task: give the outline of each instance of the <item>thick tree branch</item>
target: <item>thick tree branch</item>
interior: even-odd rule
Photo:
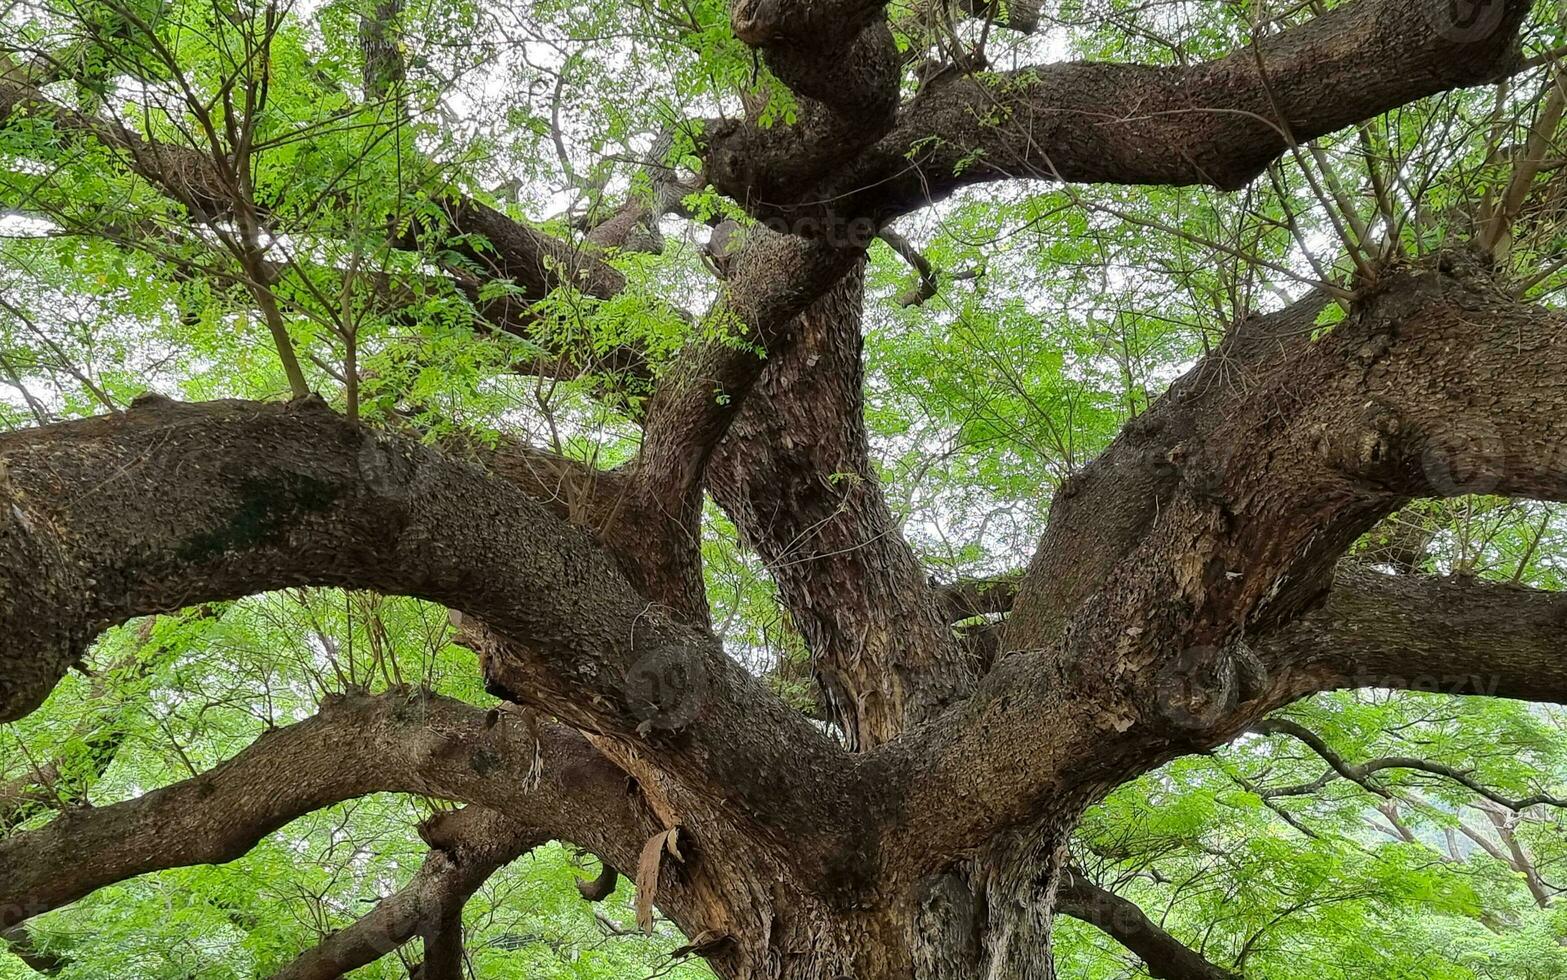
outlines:
[[[592,879],[579,879],[575,886],[584,900],[590,902],[600,902],[609,898],[615,891],[619,881],[619,872],[612,866],[604,862],[598,876]]]
[[[1181,942],[1152,920],[1134,903],[1097,885],[1074,869],[1063,875],[1057,893],[1057,907],[1059,911],[1096,927],[1137,955],[1143,961],[1151,976],[1160,980],[1239,980],[1240,974],[1220,967]]]
[[[661,380],[646,416],[643,447],[636,466],[643,491],[651,500],[682,501],[699,490],[707,462],[766,363],[787,341],[795,318],[861,260],[862,251],[757,228],[747,229],[744,242],[730,265],[727,286],[705,321],[707,333],[721,339],[706,341],[687,351]]]
[[[1340,563],[1331,590],[1321,607],[1258,642],[1257,652],[1273,677],[1271,701],[1282,703],[1323,689],[1373,687],[1512,698],[1539,703],[1567,703],[1567,595],[1465,578],[1389,575],[1352,563]]]
[[[433,695],[394,691],[377,697],[351,696],[331,699],[311,719],[265,733],[232,759],[196,777],[114,805],[66,812],[45,826],[0,839],[0,926],[9,925],[73,901],[107,885],[155,870],[232,860],[249,851],[259,839],[301,816],[348,799],[379,792],[417,793],[492,807],[539,837],[569,840],[613,860],[629,860],[645,833],[635,800],[627,795],[624,776],[575,733],[558,725],[540,726],[535,733],[516,723],[488,724],[485,710]]]
[[[707,157],[707,176],[721,189],[739,188],[738,200],[749,205],[782,200],[796,194],[887,133],[894,123],[903,61],[879,0],[731,0],[731,26],[736,37],[760,51],[770,70],[798,96],[797,120],[793,125],[762,127],[754,118],[714,123],[707,136],[711,144]]]
[[[1007,657],[982,682],[977,694],[940,723],[888,748],[885,759],[909,766],[910,813],[944,807],[943,822],[895,830],[922,840],[907,851],[912,858],[958,852],[998,829],[1022,824],[1041,802],[1097,793],[1180,753],[1226,742],[1279,702],[1274,676],[1250,644],[1314,608],[1330,588],[1332,567],[1356,538],[1414,497],[1488,493],[1549,499],[1567,498],[1567,422],[1558,411],[1567,374],[1560,313],[1514,302],[1483,267],[1454,252],[1413,268],[1388,271],[1325,336],[1314,327],[1320,301],[1235,326],[1220,349],[1180,382],[1059,495],[1045,542],[1023,585],[1006,634]],[[976,833],[945,837],[967,823]]]
[[[421,831],[435,852],[412,891],[374,913],[370,921],[329,939],[294,966],[304,975],[395,947],[412,923],[442,951],[456,941],[456,915],[479,862],[501,861],[528,842],[555,838],[583,847],[611,866],[633,866],[648,838],[665,833],[672,818],[650,793],[574,731],[509,709],[490,712],[442,697],[395,691],[382,695],[331,699],[313,719],[269,732],[233,758],[207,773],[123,803],[70,813],[43,827],[0,840],[0,928],[64,904],[118,880],[167,867],[231,860],[247,852],[261,837],[307,812],[374,792],[408,792],[463,802],[503,815],[510,831],[477,812],[430,823]],[[724,861],[735,860],[752,871],[757,853],[734,855],[708,812],[700,836],[682,833],[686,862],[658,875],[657,905],[726,970],[747,954],[724,930],[736,928],[731,910],[714,905],[712,888],[724,886]],[[732,819],[733,796],[720,802]]]
[[[870,457],[864,420],[861,327],[864,273],[858,269],[845,276],[796,320],[794,342],[768,363],[708,470],[707,487],[767,566],[807,646],[829,710],[851,748],[867,752],[933,713],[971,685],[977,671],[942,620],[937,602],[882,493]]]
[[[187,405],[143,399],[126,414],[0,435],[8,507],[0,544],[10,576],[0,577],[0,619],[7,640],[0,648],[0,716],[17,717],[37,704],[100,629],[137,615],[296,585],[334,585],[428,598],[475,617],[503,636],[522,639],[485,664],[492,684],[511,699],[540,706],[570,723],[654,753],[672,779],[736,803],[788,840],[791,854],[811,854],[804,841],[854,830],[872,816],[850,798],[847,757],[728,656],[710,632],[687,626],[633,590],[613,556],[502,478],[413,443],[368,433],[317,404],[274,405],[240,402]],[[683,677],[678,690],[654,679]]]
[[[635,558],[621,563],[640,592],[667,605],[688,621],[705,621],[695,535],[695,496],[707,455],[766,362],[762,354],[777,356],[788,339],[793,313],[855,260],[855,250],[833,249],[757,229],[734,261],[724,297],[708,319],[708,331],[730,335],[726,340],[693,346],[659,385],[646,419],[647,439],[634,480],[617,480],[608,473],[585,479],[525,454],[518,482],[569,519],[593,528],[620,556]],[[486,315],[504,329],[526,332],[531,303],[565,281],[600,299],[612,296],[625,285],[621,277],[587,250],[544,236],[476,202],[459,201],[446,208],[455,229],[484,236],[495,248],[472,253],[490,275],[518,283],[522,295],[479,304]],[[223,208],[222,181],[201,153],[168,148],[162,153],[181,159],[180,187],[206,188],[214,210]],[[614,219],[590,234],[596,245],[614,245],[627,229]],[[117,135],[49,104],[102,141]],[[646,364],[634,353],[615,367],[646,373]],[[142,168],[149,179],[168,181],[170,175],[152,166]],[[558,362],[542,368],[560,370]]]
[[[395,109],[401,114],[402,88],[406,79],[407,70],[402,48],[403,38],[398,21],[403,13],[403,0],[374,0],[373,5],[359,16],[359,45],[363,64],[362,71],[364,99],[373,103],[390,101],[398,104]]]
[[[1020,575],[992,578],[966,579],[937,587],[938,598],[949,621],[953,623],[981,616],[1001,615],[1010,612],[1016,597]]]
[[[492,278],[517,284],[521,294],[519,298],[498,300],[480,306],[488,319],[498,324],[528,323],[532,318],[525,307],[565,283],[596,299],[609,299],[625,288],[625,276],[604,261],[600,249],[567,241],[544,234],[479,201],[455,196],[444,199],[442,209],[458,236],[479,235],[491,246],[489,250],[458,242],[456,249]],[[417,246],[417,239],[411,236],[403,245]]]
[[[701,492],[708,462],[771,356],[776,357],[790,344],[796,315],[856,263],[859,253],[754,227],[726,266],[729,278],[692,342],[658,380],[643,419],[643,444],[635,460],[612,478],[618,489],[601,507],[592,525],[619,557],[637,591],[689,624],[706,627],[709,613],[701,567],[700,526]]]
[[[1449,0],[1352,0],[1304,24],[1264,38],[1217,61],[1191,66],[1072,63],[1044,65],[1011,72],[946,75],[901,109],[895,129],[830,180],[789,195],[787,188],[770,187],[765,195],[752,194],[744,177],[716,170],[714,184],[740,201],[761,200],[763,216],[810,210],[809,201],[829,201],[838,217],[867,216],[884,223],[976,182],[1018,178],[1135,184],[1206,184],[1228,189],[1241,188],[1295,141],[1307,141],[1428,95],[1492,80],[1520,65],[1515,38],[1531,0],[1455,5]]]
[[[378,903],[372,911],[346,928],[332,933],[271,976],[271,980],[332,980],[375,961],[409,941],[446,923],[454,910],[460,916],[462,905],[499,869],[546,840],[539,831],[504,814],[483,808],[472,807],[435,817],[420,829],[431,848],[418,872],[402,889]],[[425,963],[432,963],[427,949]]]

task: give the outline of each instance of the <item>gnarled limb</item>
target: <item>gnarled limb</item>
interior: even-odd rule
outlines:
[[[1239,980],[1240,974],[1221,967],[1181,942],[1152,920],[1134,903],[1096,884],[1079,871],[1071,870],[1063,874],[1056,898],[1058,911],[1096,927],[1137,955],[1148,969],[1150,975],[1161,980]]]
[[[1510,698],[1542,703],[1567,703],[1567,595],[1463,578],[1385,574],[1350,562],[1338,565],[1331,590],[1319,608],[1257,642],[1257,651],[1274,680],[1269,702],[1277,705],[1325,689],[1372,687]]]
[[[966,579],[937,587],[938,598],[949,621],[953,623],[982,616],[991,616],[1009,613],[1015,601],[1019,583],[1019,575],[993,578]]]
[[[882,0],[731,0],[731,25],[736,37],[760,51],[770,70],[796,94],[799,105],[795,124],[765,128],[753,119],[719,122],[711,127],[707,157],[707,178],[724,191],[740,190],[735,199],[750,205],[789,200],[885,134],[894,123],[903,60],[886,19]]]
[[[617,870],[611,865],[604,863],[598,876],[592,879],[579,879],[575,886],[584,900],[590,902],[600,902],[609,898],[617,888],[620,876]]]
[[[492,207],[475,200],[453,196],[442,202],[442,209],[456,234],[482,236],[492,249],[479,249],[459,243],[456,249],[496,279],[515,283],[522,295],[517,299],[493,301],[499,305],[480,304],[488,320],[500,324],[526,324],[531,318],[525,307],[562,285],[569,285],[596,299],[609,299],[625,288],[625,277],[604,260],[600,251],[545,234],[511,218]],[[418,242],[411,236],[404,244],[415,246]]]
[[[977,672],[942,619],[918,561],[886,503],[870,460],[864,420],[860,325],[863,301],[863,274],[858,269],[842,279],[797,320],[795,343],[769,362],[709,468],[707,486],[750,544],[761,555],[810,651],[831,712],[851,748],[868,752],[927,716],[972,684]]]
[[[738,670],[701,626],[693,504],[713,454],[763,371],[754,353],[702,347],[681,361],[652,401],[643,458],[612,482],[636,488],[638,520],[665,506],[655,546],[673,550],[672,575],[645,574],[624,560],[629,538],[570,529],[537,473],[512,479],[345,426],[312,408],[138,406],[129,416],[0,438],[9,469],[0,485],[0,566],[42,568],[39,579],[0,575],[0,632],[42,650],[0,650],[0,664],[23,668],[0,713],[26,711],[97,629],[139,610],[303,582],[359,586],[435,598],[474,617],[496,638],[484,658],[495,691],[563,716],[637,777],[660,822],[644,838],[656,841],[692,816],[698,859],[731,866],[709,884],[739,953],[730,974],[905,976],[912,971],[900,906],[931,875],[976,852],[1000,855],[977,877],[991,900],[996,972],[1047,944],[1066,834],[1077,811],[1119,781],[1249,724],[1277,692],[1253,646],[1313,609],[1346,542],[1387,509],[1419,493],[1561,493],[1562,465],[1538,451],[1563,435],[1540,392],[1561,375],[1558,322],[1533,320],[1463,269],[1436,266],[1396,272],[1359,294],[1353,315],[1313,346],[1319,302],[1243,326],[1084,482],[1065,491],[1047,545],[1073,540],[1084,548],[1046,554],[1021,590],[1010,656],[967,703],[861,759],[847,760]],[[821,243],[856,218],[870,225],[955,186],[943,176],[988,140],[1037,176],[1231,184],[1314,128],[1483,76],[1506,63],[1526,1],[1485,5],[1501,17],[1467,47],[1411,29],[1436,3],[1352,0],[1317,21],[1200,69],[1061,65],[1046,79],[1009,75],[1000,115],[984,79],[948,77],[930,83],[906,113],[951,110],[941,126],[885,135],[880,7],[829,3],[768,6],[754,37],[781,76],[812,100],[797,131],[780,131],[807,150],[781,163],[760,149],[740,167],[710,154],[710,168],[757,212],[814,216],[805,201],[834,200],[812,242],[783,236],[742,258],[721,311],[739,312],[740,337],[777,357],[797,315],[859,257],[863,244]],[[873,606],[929,611],[928,588]],[[496,272],[547,286],[550,262]],[[451,910],[444,907],[430,945],[450,957]],[[991,154],[970,179],[997,179],[1015,168]],[[836,155],[879,137],[879,150],[844,168]],[[683,682],[674,704],[634,677]],[[942,695],[919,710],[881,713],[914,721],[951,700]],[[804,46],[824,25],[850,28],[814,49]],[[912,176],[907,152],[918,144],[931,172]],[[1023,961],[1019,975],[1049,975],[1049,963]],[[754,880],[778,881],[782,895],[760,896]],[[860,112],[864,131],[836,140]],[[866,98],[843,79],[874,80]],[[880,666],[855,683],[875,692]],[[754,876],[733,866],[764,857]],[[1193,153],[1162,153],[1179,137]],[[910,577],[900,556],[891,582]]]
[[[762,200],[758,214],[786,214],[806,201],[828,200],[837,214],[886,222],[976,183],[1015,178],[1134,184],[1199,184],[1231,189],[1243,186],[1295,142],[1313,139],[1427,95],[1491,80],[1517,68],[1516,31],[1531,7],[1530,0],[1455,5],[1451,0],[1354,0],[1293,28],[1262,38],[1222,59],[1190,67],[1070,62],[988,74],[949,73],[901,109],[894,129],[827,182],[791,197],[772,187],[769,195],[753,195],[744,181],[716,174],[714,184],[740,201]]]
[[[488,665],[493,684],[578,726],[655,749],[673,777],[747,804],[755,818],[799,835],[841,825],[827,810],[857,811],[845,788],[848,769],[841,752],[726,655],[712,635],[675,620],[633,590],[610,554],[499,477],[403,440],[377,437],[318,405],[268,405],[240,402],[182,405],[143,401],[124,414],[0,436],[8,519],[0,534],[8,576],[0,576],[0,616],[8,639],[0,654],[4,717],[17,717],[39,701],[99,629],[137,615],[294,585],[339,585],[428,598],[474,616],[502,634],[529,640]],[[694,685],[690,712],[671,717],[645,687],[646,674],[679,664]],[[68,491],[82,485],[96,488],[89,496]]]
[[[472,807],[435,817],[420,829],[431,849],[418,872],[402,889],[379,902],[372,911],[351,925],[333,933],[270,976],[270,980],[331,980],[373,962],[414,938],[449,924],[454,911],[460,921],[461,906],[500,868],[545,841],[538,830],[497,811]],[[425,963],[427,976],[437,961],[426,947]]]
[[[629,470],[631,488],[622,526],[626,534],[664,557],[654,588],[645,590],[649,596],[673,608],[689,620],[706,624],[707,604],[701,572],[699,538],[701,496],[708,463],[767,364],[793,342],[791,334],[797,315],[859,261],[859,252],[758,227],[745,232],[745,240],[727,266],[727,283],[704,322],[707,335],[685,350],[659,380],[644,419],[642,448]]]
[[[0,840],[0,928],[64,904],[118,880],[168,867],[232,860],[291,819],[340,801],[376,792],[420,793],[477,805],[504,815],[531,840],[561,839],[586,849],[611,866],[635,866],[646,841],[666,835],[672,817],[693,821],[679,836],[684,862],[665,861],[657,876],[656,905],[699,943],[721,977],[742,977],[815,936],[824,947],[799,963],[847,964],[860,955],[872,961],[897,953],[885,938],[860,950],[851,941],[879,923],[870,913],[837,923],[820,893],[831,880],[819,865],[808,871],[777,861],[754,839],[754,824],[737,831],[733,797],[666,815],[651,786],[638,786],[577,733],[556,724],[522,718],[512,711],[488,712],[450,699],[395,691],[376,697],[352,696],[327,703],[316,718],[270,732],[214,770],[126,802],[66,814],[43,827]],[[464,821],[426,828],[431,847],[451,855],[503,855],[509,844],[470,834]],[[371,925],[326,944],[321,958],[368,955]],[[441,916],[418,920],[448,950],[459,892],[436,904]],[[437,859],[427,869],[443,887],[465,881],[461,859],[455,876]],[[837,863],[839,887],[858,888],[852,862],[866,857],[850,854]],[[401,903],[375,918],[376,927],[412,921],[409,909]],[[751,887],[753,874],[766,874],[777,889],[759,894]]]
[[[203,774],[122,803],[65,813],[42,827],[0,839],[0,927],[67,904],[109,884],[156,870],[232,860],[246,853],[258,840],[298,817],[348,799],[379,792],[417,793],[489,806],[538,837],[568,839],[613,861],[630,859],[643,833],[643,819],[621,773],[590,748],[580,735],[557,725],[538,726],[537,735],[512,721],[489,725],[485,710],[433,695],[395,691],[372,697],[356,695],[329,699],[311,719],[266,733],[228,761]],[[533,788],[520,776],[533,770],[535,758],[543,760]]]
[[[681,500],[700,488],[707,462],[767,362],[785,340],[796,316],[859,262],[861,252],[755,227],[745,232],[745,241],[731,263],[724,293],[706,319],[713,332],[726,339],[702,344],[686,352],[662,380],[646,414],[644,443],[636,465],[645,494],[659,499]]]
[[[943,808],[943,822],[898,829],[921,841],[907,852],[919,866],[932,855],[956,853],[1002,827],[1019,825],[1047,797],[1057,807],[1081,791],[1086,803],[1110,786],[1184,751],[1225,742],[1275,703],[1272,680],[1248,642],[1299,618],[1327,593],[1334,563],[1360,534],[1415,496],[1487,492],[1552,499],[1567,497],[1567,424],[1556,410],[1567,369],[1560,313],[1515,302],[1485,271],[1455,253],[1423,266],[1389,272],[1330,333],[1313,338],[1318,302],[1236,326],[1219,350],[1179,383],[1081,477],[1102,490],[1089,496],[1070,484],[1063,490],[1040,556],[1026,578],[1006,634],[1007,648],[1036,651],[1005,657],[965,705],[885,753],[886,762],[914,766],[909,811]],[[1072,556],[1118,554],[1064,582],[1045,572]],[[945,836],[971,820],[975,835]]]

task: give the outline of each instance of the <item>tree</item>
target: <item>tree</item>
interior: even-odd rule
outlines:
[[[29,761],[7,769],[10,831],[0,839],[0,929],[28,950],[27,920],[148,872],[232,861],[299,817],[381,793],[462,803],[423,822],[424,862],[365,916],[267,969],[286,977],[336,976],[420,937],[418,977],[464,975],[464,906],[500,868],[550,840],[577,846],[603,863],[583,897],[602,900],[629,875],[642,929],[660,912],[721,978],[1054,978],[1057,915],[1093,923],[1160,978],[1268,977],[1292,927],[1356,941],[1324,908],[1430,905],[1518,937],[1555,936],[1552,826],[1563,770],[1540,715],[1488,701],[1414,719],[1443,699],[1378,701],[1396,690],[1567,704],[1566,602],[1550,588],[1552,503],[1567,498],[1567,324],[1562,313],[1559,10],[1530,0],[1367,0],[1279,5],[701,3],[584,9],[332,4],[308,14],[273,5],[70,1],[9,13],[0,100],[11,242],[4,373],[16,396],[0,447],[0,720],[15,721]],[[288,621],[310,634],[285,696],[328,695],[308,718],[264,707],[196,759],[167,731],[187,777],[103,806],[82,806],[124,750],[126,723],[79,714],[52,762],[33,722],[84,696],[73,667],[118,691],[150,676],[177,703],[221,675],[161,668],[157,631],[255,619],[262,595],[293,597]],[[985,487],[1049,511],[1029,561],[980,533],[941,560],[891,489]],[[915,434],[870,429],[890,401],[866,383],[867,344],[881,380],[931,386],[930,423],[979,474],[955,475],[921,447],[917,472],[895,473],[872,454]],[[745,662],[773,641],[730,635],[773,590],[797,656]],[[1537,908],[1451,892],[1478,847]],[[1137,907],[1171,885],[1169,867],[1229,883],[1164,916]],[[1192,789],[1209,810],[1145,835],[1114,814],[1184,799]],[[402,615],[426,631],[429,670],[408,677],[386,624]],[[1530,740],[1530,756],[1472,765],[1487,725]],[[1345,843],[1352,822],[1403,844],[1373,861]],[[1086,61],[1053,60],[1029,36],[1044,22]],[[1242,861],[1202,837],[1217,826],[1255,845]],[[1030,255],[1008,255],[1006,225],[1040,232]],[[1244,814],[1219,815],[1214,776],[1231,781]],[[1097,955],[1076,932],[1061,953],[1087,971]],[[1386,750],[1418,721],[1429,751]],[[1300,851],[1332,888],[1283,871]],[[1515,539],[1509,581],[1482,566]],[[553,180],[555,218],[523,217]],[[898,331],[911,322],[945,333],[924,347]],[[892,229],[923,214],[945,224],[936,234]],[[1115,304],[1149,287],[1166,308]],[[473,652],[466,687],[445,665]],[[705,252],[669,246],[698,227]],[[902,314],[866,302],[898,290]],[[1301,839],[1265,847],[1276,822]]]

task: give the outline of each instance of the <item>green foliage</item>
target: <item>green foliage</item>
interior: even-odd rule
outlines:
[[[280,593],[129,625],[107,634],[95,648],[90,667],[95,677],[70,677],[41,710],[5,730],[0,784],[27,763],[20,753],[77,761],[84,798],[102,806],[210,768],[250,744],[262,731],[307,717],[325,692],[416,684],[481,705],[488,704],[472,652],[452,644],[445,611],[422,603],[333,590]],[[161,872],[118,884],[29,924],[34,947],[65,959],[62,978],[244,978],[269,975],[331,930],[346,927],[412,877],[427,851],[413,829],[438,803],[383,795],[332,807],[290,823],[234,863]],[[671,963],[670,954],[684,940],[665,922],[651,939],[636,934],[629,883],[598,906],[582,901],[571,881],[598,872],[558,844],[538,850],[494,876],[464,909],[467,945],[481,974],[549,978],[697,977],[711,975],[696,965]],[[353,974],[367,979],[407,976],[395,956]],[[84,758],[108,732],[119,741],[99,773]],[[17,959],[0,952],[0,979],[17,980],[34,976]],[[54,817],[46,806],[18,825],[23,830]],[[595,910],[615,926],[612,932],[595,918]]]

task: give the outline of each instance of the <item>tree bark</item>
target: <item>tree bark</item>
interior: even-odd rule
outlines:
[[[1117,784],[1181,753],[1225,743],[1279,703],[1270,664],[1257,655],[1269,636],[1318,606],[1330,590],[1334,565],[1355,538],[1415,496],[1489,492],[1546,499],[1567,497],[1566,423],[1559,412],[1566,355],[1560,314],[1518,302],[1464,255],[1455,252],[1418,267],[1389,272],[1328,334],[1314,330],[1316,303],[1235,326],[1222,348],[1179,383],[1078,480],[1062,489],[1041,554],[1019,594],[1002,659],[971,697],[934,725],[897,741],[883,755],[908,765],[910,813],[942,812],[942,819],[902,824],[911,869],[930,867],[933,856],[963,853],[1046,804],[1060,809],[1080,794],[1089,803]],[[1050,573],[1079,555],[1091,574],[1059,578]],[[1065,540],[1080,540],[1084,547],[1055,550]],[[1147,478],[1114,480],[1122,472]]]
[[[851,750],[869,751],[932,715],[973,684],[980,671],[961,648],[939,609],[919,563],[888,507],[871,463],[864,418],[861,326],[863,267],[843,278],[797,320],[793,345],[769,363],[707,471],[707,487],[765,563],[810,653],[832,716]]]
[[[1387,574],[1351,561],[1338,566],[1330,593],[1320,607],[1258,642],[1258,652],[1274,676],[1269,702],[1282,703],[1320,691],[1344,688],[1382,688],[1517,699],[1536,703],[1567,704],[1567,595],[1458,577]]]
[[[540,838],[567,838],[615,863],[634,860],[632,840],[650,832],[649,816],[638,798],[627,794],[623,775],[594,752],[578,734],[555,724],[530,731],[515,720],[489,725],[484,710],[435,696],[396,691],[375,697],[353,696],[332,699],[311,719],[264,734],[234,758],[197,777],[113,805],[66,812],[41,828],[0,838],[0,929],[69,903],[101,887],[154,870],[232,860],[246,853],[259,839],[296,818],[335,803],[376,792],[418,793],[488,806],[533,829]],[[537,762],[540,769],[534,790],[524,778]]]
[[[720,130],[708,155],[713,184],[763,217],[798,222],[808,217],[831,229],[849,228],[861,217],[883,224],[976,183],[1024,177],[1064,181],[1242,187],[1293,144],[1305,142],[1427,95],[1490,81],[1517,68],[1517,29],[1529,12],[1532,0],[1462,3],[1445,0],[1354,0],[1293,28],[1257,39],[1221,59],[1196,65],[1163,66],[1077,62],[1030,66],[1010,72],[983,73],[955,66],[901,107],[888,135],[824,179],[801,178],[786,162],[787,144],[762,142],[745,128]]]
[[[662,869],[659,901],[716,945],[710,957],[723,975],[744,976],[777,959],[779,976],[904,976],[981,954],[982,969],[1003,977],[1018,951],[1043,949],[1070,818],[1117,783],[1192,748],[1219,744],[1283,701],[1354,677],[1355,659],[1320,659],[1335,634],[1311,618],[1315,608],[1382,617],[1383,633],[1355,648],[1362,663],[1419,664],[1415,629],[1397,615],[1330,599],[1332,561],[1352,537],[1415,494],[1487,489],[1553,498],[1567,497],[1567,457],[1560,453],[1561,317],[1510,300],[1460,257],[1391,275],[1326,337],[1310,338],[1316,304],[1245,324],[1104,458],[1107,469],[1130,457],[1157,478],[1106,485],[1096,504],[1067,492],[1053,534],[1068,534],[1074,522],[1100,520],[1101,542],[1130,542],[1111,585],[1067,612],[1061,640],[1043,635],[1002,660],[967,700],[858,759],[836,751],[754,687],[696,629],[649,620],[609,556],[500,477],[413,447],[373,440],[318,407],[140,405],[126,415],[0,436],[12,509],[6,547],[71,556],[11,579],[4,614],[22,636],[43,618],[84,641],[104,621],[301,581],[364,585],[462,603],[508,636],[529,636],[491,659],[499,684],[588,728],[609,753],[659,752],[660,766],[643,790],[659,821],[601,844],[613,864],[630,867],[646,838],[680,823],[692,841],[690,865]],[[380,788],[433,789],[421,776],[388,772],[379,759],[360,773],[372,783],[341,785],[341,771],[288,779],[289,794],[261,793],[247,777],[217,775],[169,793],[251,814],[253,829],[239,836],[167,828],[173,839],[149,839],[116,815],[157,805],[164,793],[62,819],[0,844],[0,904],[52,906],[162,860],[219,861],[305,808]],[[695,714],[675,702],[647,713],[634,689],[596,678],[649,654],[704,666]],[[1537,697],[1553,688],[1521,676],[1551,652],[1553,604],[1542,600],[1538,617],[1514,616],[1518,641],[1495,645],[1485,665],[1514,678],[1501,689]],[[1242,575],[1167,577],[1188,566],[1193,539]],[[17,601],[37,580],[66,582],[52,606]],[[1248,386],[1210,384],[1212,373],[1245,365]],[[1179,656],[1183,642],[1215,655],[1188,668]],[[1247,625],[1249,653],[1223,644],[1238,623]],[[39,651],[8,644],[3,654],[24,668]],[[953,900],[955,872],[983,902]],[[97,857],[61,878],[65,854]],[[1140,666],[1119,674],[1102,670],[1107,656]],[[1494,608],[1536,603],[1509,590]],[[480,788],[442,791],[483,803]],[[92,480],[90,500],[63,490]],[[482,544],[466,530],[482,517]],[[1215,523],[1220,502],[1236,519]]]

